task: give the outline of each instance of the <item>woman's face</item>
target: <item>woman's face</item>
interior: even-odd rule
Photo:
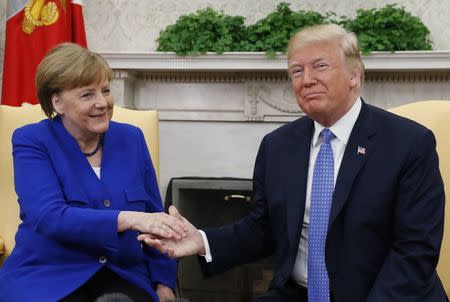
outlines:
[[[105,80],[100,82],[81,87],[63,91],[52,96],[52,103],[55,110],[60,116],[64,125],[71,135],[80,140],[92,139],[96,139],[99,134],[106,132],[109,126],[109,122],[112,117],[114,102],[113,97],[110,91],[109,81]]]

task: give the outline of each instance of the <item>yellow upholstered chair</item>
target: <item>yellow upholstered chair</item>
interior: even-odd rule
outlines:
[[[20,222],[19,215],[19,207],[17,202],[17,198],[14,187],[11,137],[14,130],[23,125],[36,122],[46,118],[39,105],[24,107],[13,107],[0,105],[0,211],[0,266],[10,253],[15,243],[14,238],[17,228]],[[128,123],[136,126],[142,129],[152,158],[157,176],[159,172],[159,132],[158,113],[153,110],[140,111],[122,108],[115,105],[113,120]]]
[[[450,195],[450,101],[423,101],[405,105],[390,109],[389,111],[408,118],[421,124],[432,130],[435,135],[437,142],[437,150],[439,155],[440,169],[444,183],[447,198],[445,214],[445,224],[444,237],[441,249],[440,260],[438,266],[438,272],[446,290],[448,296],[450,297],[450,203],[448,198]]]

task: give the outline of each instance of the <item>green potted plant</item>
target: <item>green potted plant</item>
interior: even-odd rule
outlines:
[[[291,10],[288,3],[283,2],[277,5],[277,10],[258,21],[254,24],[247,27],[245,37],[247,38],[239,44],[239,51],[254,52],[266,52],[270,58],[274,56],[276,52],[285,52],[289,39],[301,28],[328,22],[329,15],[325,16],[317,12],[300,10],[296,12]]]
[[[160,34],[158,40],[158,51],[174,52],[179,55],[196,55],[211,52],[221,53],[226,52],[266,52],[269,57],[274,57],[277,52],[285,52],[290,37],[302,27],[331,22],[340,24],[357,35],[362,52],[366,54],[372,51],[432,50],[430,32],[423,22],[417,17],[408,12],[404,8],[389,4],[379,9],[359,9],[355,18],[341,17],[337,20],[334,13],[327,13],[323,15],[317,12],[304,10],[292,11],[287,3],[283,2],[278,4],[276,10],[253,24],[246,26],[244,16],[230,16],[210,8],[203,9],[191,14],[180,17],[175,24],[167,26]]]
[[[222,53],[228,51],[236,51],[239,47],[240,42],[245,39],[245,32],[244,17],[240,16],[229,16],[208,7],[208,8],[180,17],[175,24],[167,26],[160,34],[157,40],[158,44],[157,51],[172,51],[179,55],[195,55],[210,52]]]
[[[245,26],[243,16],[228,16],[209,7],[191,14],[182,16],[172,25],[167,26],[160,34],[157,40],[158,44],[157,51],[171,51],[181,55],[196,55],[211,52],[221,53],[226,52],[265,52],[270,56],[274,56],[276,52],[284,52],[288,41],[294,33],[303,27],[327,22],[328,15],[324,16],[317,12],[301,10],[297,12],[291,10],[288,3],[283,2],[277,5],[277,10],[252,25]]]
[[[367,54],[372,51],[392,51],[415,50],[432,50],[431,43],[430,32],[423,22],[417,16],[413,16],[402,7],[398,7],[395,5],[388,5],[379,9],[359,9],[354,19],[344,18],[338,23],[342,24],[346,29],[356,34],[362,52]]]

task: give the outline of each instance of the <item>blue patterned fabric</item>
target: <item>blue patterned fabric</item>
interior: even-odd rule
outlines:
[[[312,183],[309,230],[308,249],[308,302],[329,302],[329,283],[327,271],[325,263],[325,246],[330,212],[334,187],[334,159],[331,144],[331,140],[335,138],[333,133],[328,129],[324,128],[320,135],[323,139],[315,164]]]

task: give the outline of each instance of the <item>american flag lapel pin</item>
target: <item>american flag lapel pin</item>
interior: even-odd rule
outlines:
[[[365,155],[366,151],[366,148],[359,146],[358,145],[357,151],[357,155]]]

